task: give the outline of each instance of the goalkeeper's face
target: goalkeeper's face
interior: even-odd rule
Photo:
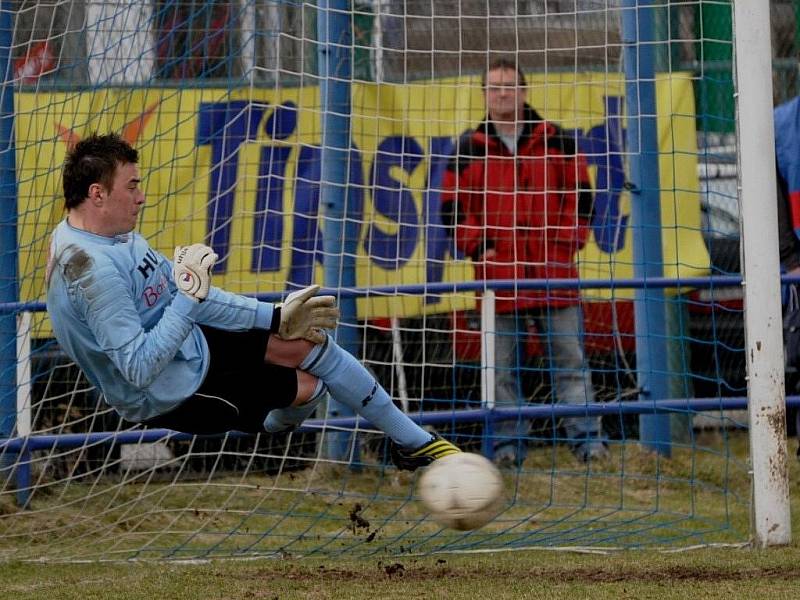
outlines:
[[[118,235],[131,232],[136,226],[139,214],[145,202],[145,197],[139,186],[141,181],[137,164],[132,163],[118,164],[111,190],[105,190],[105,197],[102,206],[102,218],[105,223],[107,232],[112,235]]]

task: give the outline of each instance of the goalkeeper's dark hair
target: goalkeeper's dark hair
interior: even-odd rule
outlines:
[[[76,144],[68,153],[63,168],[63,187],[66,210],[77,208],[89,195],[89,188],[92,184],[99,183],[111,190],[117,167],[121,164],[138,163],[138,151],[116,133],[101,135],[94,133]]]

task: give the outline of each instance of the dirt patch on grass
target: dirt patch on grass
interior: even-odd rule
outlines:
[[[619,582],[684,581],[713,582],[736,581],[766,578],[773,579],[795,579],[800,576],[800,569],[757,568],[725,571],[706,567],[690,567],[667,567],[629,571],[605,570],[599,570],[586,568],[552,571],[544,571],[535,575],[538,577],[575,583],[580,582],[596,583]]]
[[[548,568],[536,569],[492,568],[484,565],[449,567],[445,559],[438,559],[435,564],[421,564],[417,561],[378,561],[372,565],[366,564],[363,570],[322,565],[315,568],[306,568],[299,566],[275,569],[260,569],[247,573],[226,573],[225,577],[262,578],[269,580],[280,578],[296,581],[311,581],[332,583],[338,581],[376,581],[401,578],[406,581],[421,581],[446,578],[474,579],[527,577],[561,583],[601,583],[691,581],[704,582],[729,582],[762,579],[800,580],[800,567],[785,569],[773,567],[723,570],[709,567],[673,566],[636,569],[600,569],[584,567],[557,569]]]

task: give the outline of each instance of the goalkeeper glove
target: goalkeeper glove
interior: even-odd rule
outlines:
[[[318,285],[312,285],[303,289],[290,293],[283,302],[276,305],[280,310],[280,322],[278,326],[278,335],[282,338],[287,340],[303,338],[317,344],[325,342],[326,334],[321,330],[335,328],[338,321],[339,311],[336,306],[334,296],[329,295],[314,297],[321,287]]]
[[[211,248],[202,244],[193,244],[189,246],[177,246],[175,249],[173,269],[173,275],[177,286],[180,291],[197,302],[202,302],[207,296],[210,288],[211,270],[219,257]]]

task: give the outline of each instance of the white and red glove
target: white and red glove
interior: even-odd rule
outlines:
[[[280,322],[278,326],[278,335],[282,338],[287,340],[303,338],[317,344],[325,342],[326,335],[323,329],[332,329],[337,326],[339,315],[339,310],[334,296],[314,296],[320,289],[320,285],[313,285],[303,289],[290,293],[283,302],[276,305],[280,310]]]
[[[201,244],[193,244],[189,246],[177,246],[175,250],[173,268],[173,274],[177,287],[181,292],[197,302],[201,302],[207,297],[210,287],[211,271],[218,258],[217,254],[208,246]]]

